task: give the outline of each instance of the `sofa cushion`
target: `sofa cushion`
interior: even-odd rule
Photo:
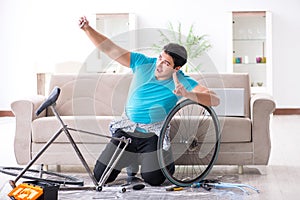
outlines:
[[[72,128],[104,135],[111,136],[109,129],[109,124],[113,118],[108,116],[67,116],[62,116],[62,120],[67,124],[69,128]],[[43,117],[37,119],[32,122],[32,141],[35,143],[44,143],[48,141],[62,126],[59,122],[56,117]],[[76,131],[70,131],[71,134],[76,143],[108,143],[109,139],[107,138],[97,136],[84,133],[74,132]],[[68,143],[69,141],[65,133],[62,133],[55,141],[55,143]]]
[[[42,156],[37,160],[35,164],[45,164],[50,162],[52,166],[53,165],[79,165],[83,166],[80,160],[76,154],[74,149],[73,149],[72,145],[68,144],[60,143],[55,143],[51,145],[50,145],[48,149],[44,152]],[[104,149],[106,145],[107,144],[90,144],[92,143],[78,144],[77,142],[77,146],[80,150],[84,158],[90,166],[94,166],[99,156]],[[37,155],[37,154],[40,150],[46,144],[42,143],[32,143],[32,157]]]
[[[49,87],[50,92],[56,86],[61,87],[61,93],[56,103],[56,107],[61,116],[84,116],[88,115],[95,116],[118,116],[123,113],[132,76],[131,74],[111,74],[105,73],[103,74],[90,74],[68,75],[58,74],[52,75]],[[48,116],[53,114],[49,108],[48,110]]]
[[[252,127],[250,118],[240,117],[219,117],[221,134],[221,142],[223,143],[227,143],[232,142],[230,143],[247,142],[251,142],[252,140],[251,131],[251,127]]]

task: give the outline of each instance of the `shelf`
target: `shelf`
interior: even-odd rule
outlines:
[[[261,65],[257,64],[250,65],[248,64],[238,64],[233,66],[233,72],[236,73],[245,73],[249,74],[250,80],[254,87],[256,87],[258,88],[254,90],[257,91],[261,90],[261,87],[265,87],[267,82],[267,69],[266,65],[262,64]],[[260,87],[256,84],[259,83],[261,82],[264,84]]]
[[[232,63],[235,65],[266,65],[266,63]]]
[[[263,38],[233,38],[233,41],[264,41],[267,39]]]
[[[264,41],[267,39],[263,38],[255,38],[251,39],[233,39],[233,41]]]

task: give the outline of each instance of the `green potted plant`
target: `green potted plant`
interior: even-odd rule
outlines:
[[[162,40],[158,43],[153,45],[153,47],[154,51],[159,52],[160,52],[164,45],[168,43],[177,43],[185,47],[187,51],[188,55],[188,62],[184,67],[184,71],[187,72],[193,72],[199,70],[201,64],[192,68],[190,67],[189,67],[188,63],[192,60],[200,57],[204,52],[208,51],[211,47],[211,45],[207,39],[207,35],[196,35],[194,32],[194,25],[192,24],[189,29],[187,36],[183,35],[182,30],[181,24],[179,21],[176,29],[170,21],[168,24],[168,31],[160,30],[159,31],[161,39]]]

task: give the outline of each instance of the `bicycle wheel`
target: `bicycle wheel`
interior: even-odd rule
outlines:
[[[207,107],[187,99],[177,104],[170,112],[165,121],[159,137],[158,148],[158,157],[161,169],[168,180],[175,185],[186,187],[199,182],[205,178],[213,167],[213,165],[217,158],[220,144],[220,140],[219,121],[214,111],[211,107]],[[174,162],[175,168],[170,168],[170,164]],[[170,144],[166,143],[165,138],[169,138]]]
[[[22,177],[22,178],[27,179],[39,181],[42,181],[64,185],[76,185],[83,186],[84,182],[80,179],[76,177],[71,176],[49,171],[40,170],[28,169]],[[0,172],[1,172],[8,175],[14,176],[18,176],[23,169],[24,168],[16,167],[0,167]]]

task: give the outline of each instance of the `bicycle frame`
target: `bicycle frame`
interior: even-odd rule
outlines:
[[[131,138],[124,138],[126,137],[119,138],[91,132],[87,131],[70,128],[64,123],[56,109],[56,100],[59,94],[59,90],[56,95],[53,91],[49,97],[40,107],[37,112],[37,116],[43,110],[48,107],[50,107],[56,117],[62,126],[60,130],[58,130],[35,156],[27,165],[17,176],[14,181],[10,181],[10,184],[13,188],[16,187],[16,183],[25,173],[36,161],[47,149],[58,137],[60,134],[64,132],[75,151],[80,160],[89,176],[94,184],[93,188],[92,186],[85,187],[87,186],[67,187],[63,188],[63,190],[81,190],[87,189],[89,190],[94,189],[101,192],[103,186],[114,168],[124,152],[129,143],[131,143]],[[100,179],[98,183],[93,174],[80,150],[72,137],[70,131],[75,131],[81,133],[99,136],[119,141],[118,147],[116,149],[110,161]],[[117,156],[117,150],[121,149],[120,153]],[[122,143],[125,144],[123,148],[120,148]],[[55,99],[53,102],[53,98]],[[49,104],[50,101],[50,106]]]

